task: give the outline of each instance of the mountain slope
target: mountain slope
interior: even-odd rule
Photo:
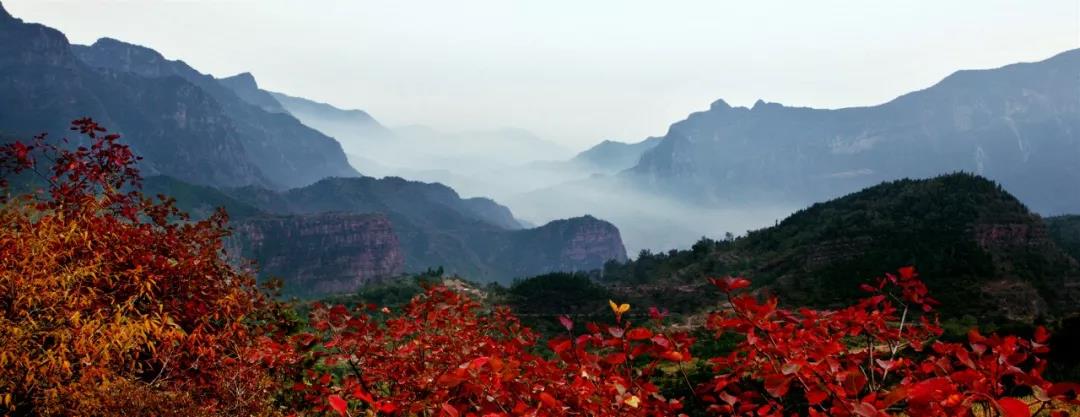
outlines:
[[[338,139],[349,153],[359,153],[363,155],[364,151],[382,141],[393,140],[394,134],[367,113],[361,110],[344,110],[331,105],[280,93],[269,92],[269,95],[286,111],[307,125]]]
[[[759,100],[752,108],[732,107],[719,100],[708,109],[674,124],[656,147],[644,153],[640,162],[624,176],[643,187],[683,199],[710,203],[749,200],[808,202],[832,197],[883,181],[907,177],[924,177],[962,170],[979,174],[1000,182],[1040,213],[1080,212],[1080,166],[1074,162],[1080,157],[1080,89],[1074,88],[1080,72],[1080,50],[1072,50],[1038,63],[1015,64],[992,70],[959,71],[926,90],[911,93],[879,106],[829,110],[789,107]]]
[[[357,172],[350,167],[341,147],[334,139],[304,125],[300,121],[286,113],[270,95],[260,95],[251,74],[237,76],[223,84],[211,76],[199,72],[181,61],[170,61],[151,49],[103,37],[91,46],[72,46],[74,53],[88,65],[107,74],[126,73],[155,80],[167,80],[173,77],[178,77],[197,87],[218,103],[236,131],[248,157],[273,184],[288,187],[304,186],[329,176],[356,176]],[[238,93],[225,85],[235,86]]]
[[[320,213],[318,214],[261,216],[252,217],[233,223],[234,234],[228,241],[231,251],[245,259],[255,259],[260,277],[282,278],[284,295],[305,297],[341,293],[353,293],[364,285],[398,276],[403,272],[405,265],[402,250],[390,220],[382,214]]]
[[[844,303],[859,295],[858,284],[904,265],[915,265],[949,317],[968,315],[991,322],[1030,322],[1080,311],[1080,266],[1049,238],[1046,223],[998,185],[979,177],[966,174],[954,174],[926,180],[901,180],[882,184],[799,211],[773,227],[758,230],[733,241],[702,240],[690,250],[644,256],[631,263],[606,269],[605,278],[614,282],[672,289],[687,285],[702,285],[703,276],[739,274],[752,278],[755,285],[767,288],[789,303],[831,306]]]
[[[570,162],[584,168],[590,168],[603,173],[616,173],[635,166],[639,161],[642,155],[656,146],[662,139],[651,137],[643,141],[635,143],[626,143],[606,140],[580,153],[570,160]]]
[[[1075,259],[1080,261],[1080,215],[1065,215],[1048,218],[1046,219],[1049,229],[1050,237],[1064,250]]]
[[[534,229],[523,230],[506,208],[486,199],[462,199],[451,189],[442,185],[408,181],[394,177],[379,179],[361,177],[326,179],[307,187],[278,192],[252,187],[226,190],[232,197],[247,204],[278,214],[313,214],[333,212],[358,213],[383,213],[389,218],[404,252],[406,270],[415,271],[442,266],[449,272],[484,281],[508,281],[513,278],[564,269],[587,270],[598,268],[609,259],[626,260],[618,229],[608,223],[589,217],[578,218],[550,224]]]
[[[150,79],[127,73],[101,73],[90,68],[74,55],[66,38],[62,33],[42,25],[25,23],[10,16],[0,5],[0,138],[19,138],[49,131],[56,140],[68,133],[68,123],[75,118],[91,117],[124,137],[124,141],[145,158],[140,165],[145,173],[171,175],[194,183],[223,185],[270,184],[269,180],[245,155],[245,142],[215,99],[188,81],[175,77]]]

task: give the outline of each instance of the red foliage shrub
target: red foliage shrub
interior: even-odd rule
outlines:
[[[188,415],[264,413],[273,384],[259,366],[246,358],[259,329],[252,320],[268,313],[270,304],[253,288],[253,278],[237,272],[221,258],[221,240],[226,234],[224,212],[200,222],[191,222],[168,201],[154,201],[139,194],[139,177],[132,151],[90,119],[75,120],[72,128],[91,139],[89,147],[57,147],[39,136],[29,144],[18,142],[0,146],[0,173],[34,173],[47,186],[48,194],[26,194],[10,198],[0,207],[4,227],[0,231],[0,379],[0,415]]]
[[[1033,341],[1015,337],[983,337],[973,330],[967,343],[947,343],[934,339],[942,333],[933,310],[934,301],[912,267],[878,280],[877,286],[863,285],[870,296],[847,308],[835,311],[818,311],[804,308],[794,311],[778,308],[775,297],[762,302],[749,294],[735,292],[750,283],[739,278],[712,281],[727,297],[731,308],[711,315],[708,328],[718,333],[733,332],[744,338],[730,355],[711,359],[717,376],[700,390],[704,398],[714,403],[709,409],[719,414],[781,416],[793,413],[814,416],[883,416],[901,413],[920,416],[948,416],[971,415],[973,409],[987,410],[983,415],[1030,416],[1029,405],[1016,397],[1032,393],[1039,409],[1050,407],[1053,400],[1075,400],[1066,393],[1071,385],[1054,385],[1040,377],[1046,363],[1037,355],[1047,353],[1045,329],[1040,328]]]

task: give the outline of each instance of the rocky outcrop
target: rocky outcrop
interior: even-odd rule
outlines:
[[[555,271],[582,271],[600,268],[608,260],[626,261],[626,253],[618,229],[609,223],[590,216],[556,221],[533,229],[523,229],[507,208],[485,198],[463,199],[452,189],[443,185],[410,181],[394,177],[380,178],[328,178],[307,187],[278,192],[251,187],[229,190],[231,197],[250,205],[278,214],[312,214],[330,212],[383,213],[391,220],[404,252],[406,271],[417,272],[430,268],[442,267],[449,273],[480,281],[510,282],[513,278],[524,277]]]
[[[536,228],[514,232],[508,236],[506,244],[501,247],[496,255],[498,262],[504,265],[505,270],[504,274],[513,277],[524,277],[557,271],[564,272],[587,271],[599,269],[608,261],[626,262],[627,256],[619,230],[610,223],[591,216],[585,216],[574,218],[554,221]]]
[[[223,124],[233,131],[242,148],[234,152],[256,166],[269,181],[271,186],[283,188],[305,186],[326,177],[348,177],[359,175],[348,163],[340,144],[333,139],[303,124],[284,110],[273,97],[258,88],[253,75],[246,73],[222,80],[201,73],[182,61],[169,60],[153,49],[103,37],[90,46],[75,45],[70,48],[86,64],[107,76],[134,75],[151,83],[182,82],[210,99],[226,119]],[[156,107],[170,104],[166,103],[145,103],[145,111],[154,111]],[[174,172],[163,172],[175,176],[189,178]],[[173,139],[166,135],[164,141]],[[211,183],[210,185],[234,185]]]
[[[285,281],[284,293],[288,295],[307,296],[354,292],[364,284],[400,275],[404,270],[404,256],[390,221],[386,216],[379,214],[322,213],[318,214],[255,217],[236,223],[234,236],[230,239],[230,246],[245,258],[255,261],[261,277],[280,277]]]
[[[1030,222],[1028,223],[1012,223],[1004,224],[1000,223],[982,224],[974,226],[974,237],[979,246],[985,250],[990,251],[1023,248],[1037,248],[1050,246],[1054,244],[1050,239],[1045,224],[1038,222]]]

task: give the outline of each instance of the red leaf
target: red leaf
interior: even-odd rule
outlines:
[[[329,396],[328,399],[331,407],[341,416],[347,416],[347,402],[339,395],[335,394]]]
[[[444,412],[451,417],[458,417],[459,413],[457,409],[448,403],[443,403],[441,407]]]
[[[1031,417],[1030,408],[1026,403],[1015,398],[1008,397],[997,400],[998,407],[1005,417]]]
[[[788,391],[790,379],[792,378],[781,375],[771,375],[766,377],[764,383],[767,392],[774,397],[780,398],[785,396]]]
[[[567,331],[571,331],[573,327],[573,322],[568,316],[564,315],[560,315],[558,318],[559,321],[562,325]]]
[[[750,286],[750,281],[744,278],[738,277],[726,277],[724,278],[708,278],[709,282],[724,292],[730,292],[738,289],[745,288]]]
[[[806,398],[809,404],[814,405],[819,404],[828,398],[828,393],[824,391],[820,390],[811,390],[806,392]]]
[[[631,329],[627,332],[626,337],[631,340],[641,340],[648,339],[652,337],[652,332],[648,329],[639,327]]]
[[[546,406],[553,408],[557,407],[557,401],[551,395],[546,392],[541,392],[539,395],[539,401]]]
[[[1046,328],[1042,326],[1038,326],[1035,331],[1033,338],[1036,343],[1045,344],[1049,339],[1050,335]]]
[[[878,410],[872,405],[864,402],[860,402],[853,407],[854,414],[863,417],[875,417],[879,415]]]
[[[626,362],[626,354],[619,352],[621,353],[614,353],[607,355],[604,359],[604,361],[612,365],[617,365]]]
[[[552,341],[549,345],[553,352],[557,354],[560,354],[568,349],[572,346],[572,342],[568,339],[562,340]]]

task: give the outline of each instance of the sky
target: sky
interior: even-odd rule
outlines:
[[[1080,45],[1080,0],[871,1],[859,0],[778,1],[496,0],[300,0],[0,0],[12,15],[63,30],[72,42],[87,44],[104,35],[154,48],[170,59],[181,59],[202,72],[222,76],[251,71],[263,88],[367,111],[388,126],[420,124],[447,131],[518,127],[579,151],[604,139],[635,141],[665,133],[669,125],[721,98],[733,105],[749,106],[758,99],[792,105],[825,108],[871,105],[929,86],[957,69],[992,68],[1015,62],[1040,60]]]

